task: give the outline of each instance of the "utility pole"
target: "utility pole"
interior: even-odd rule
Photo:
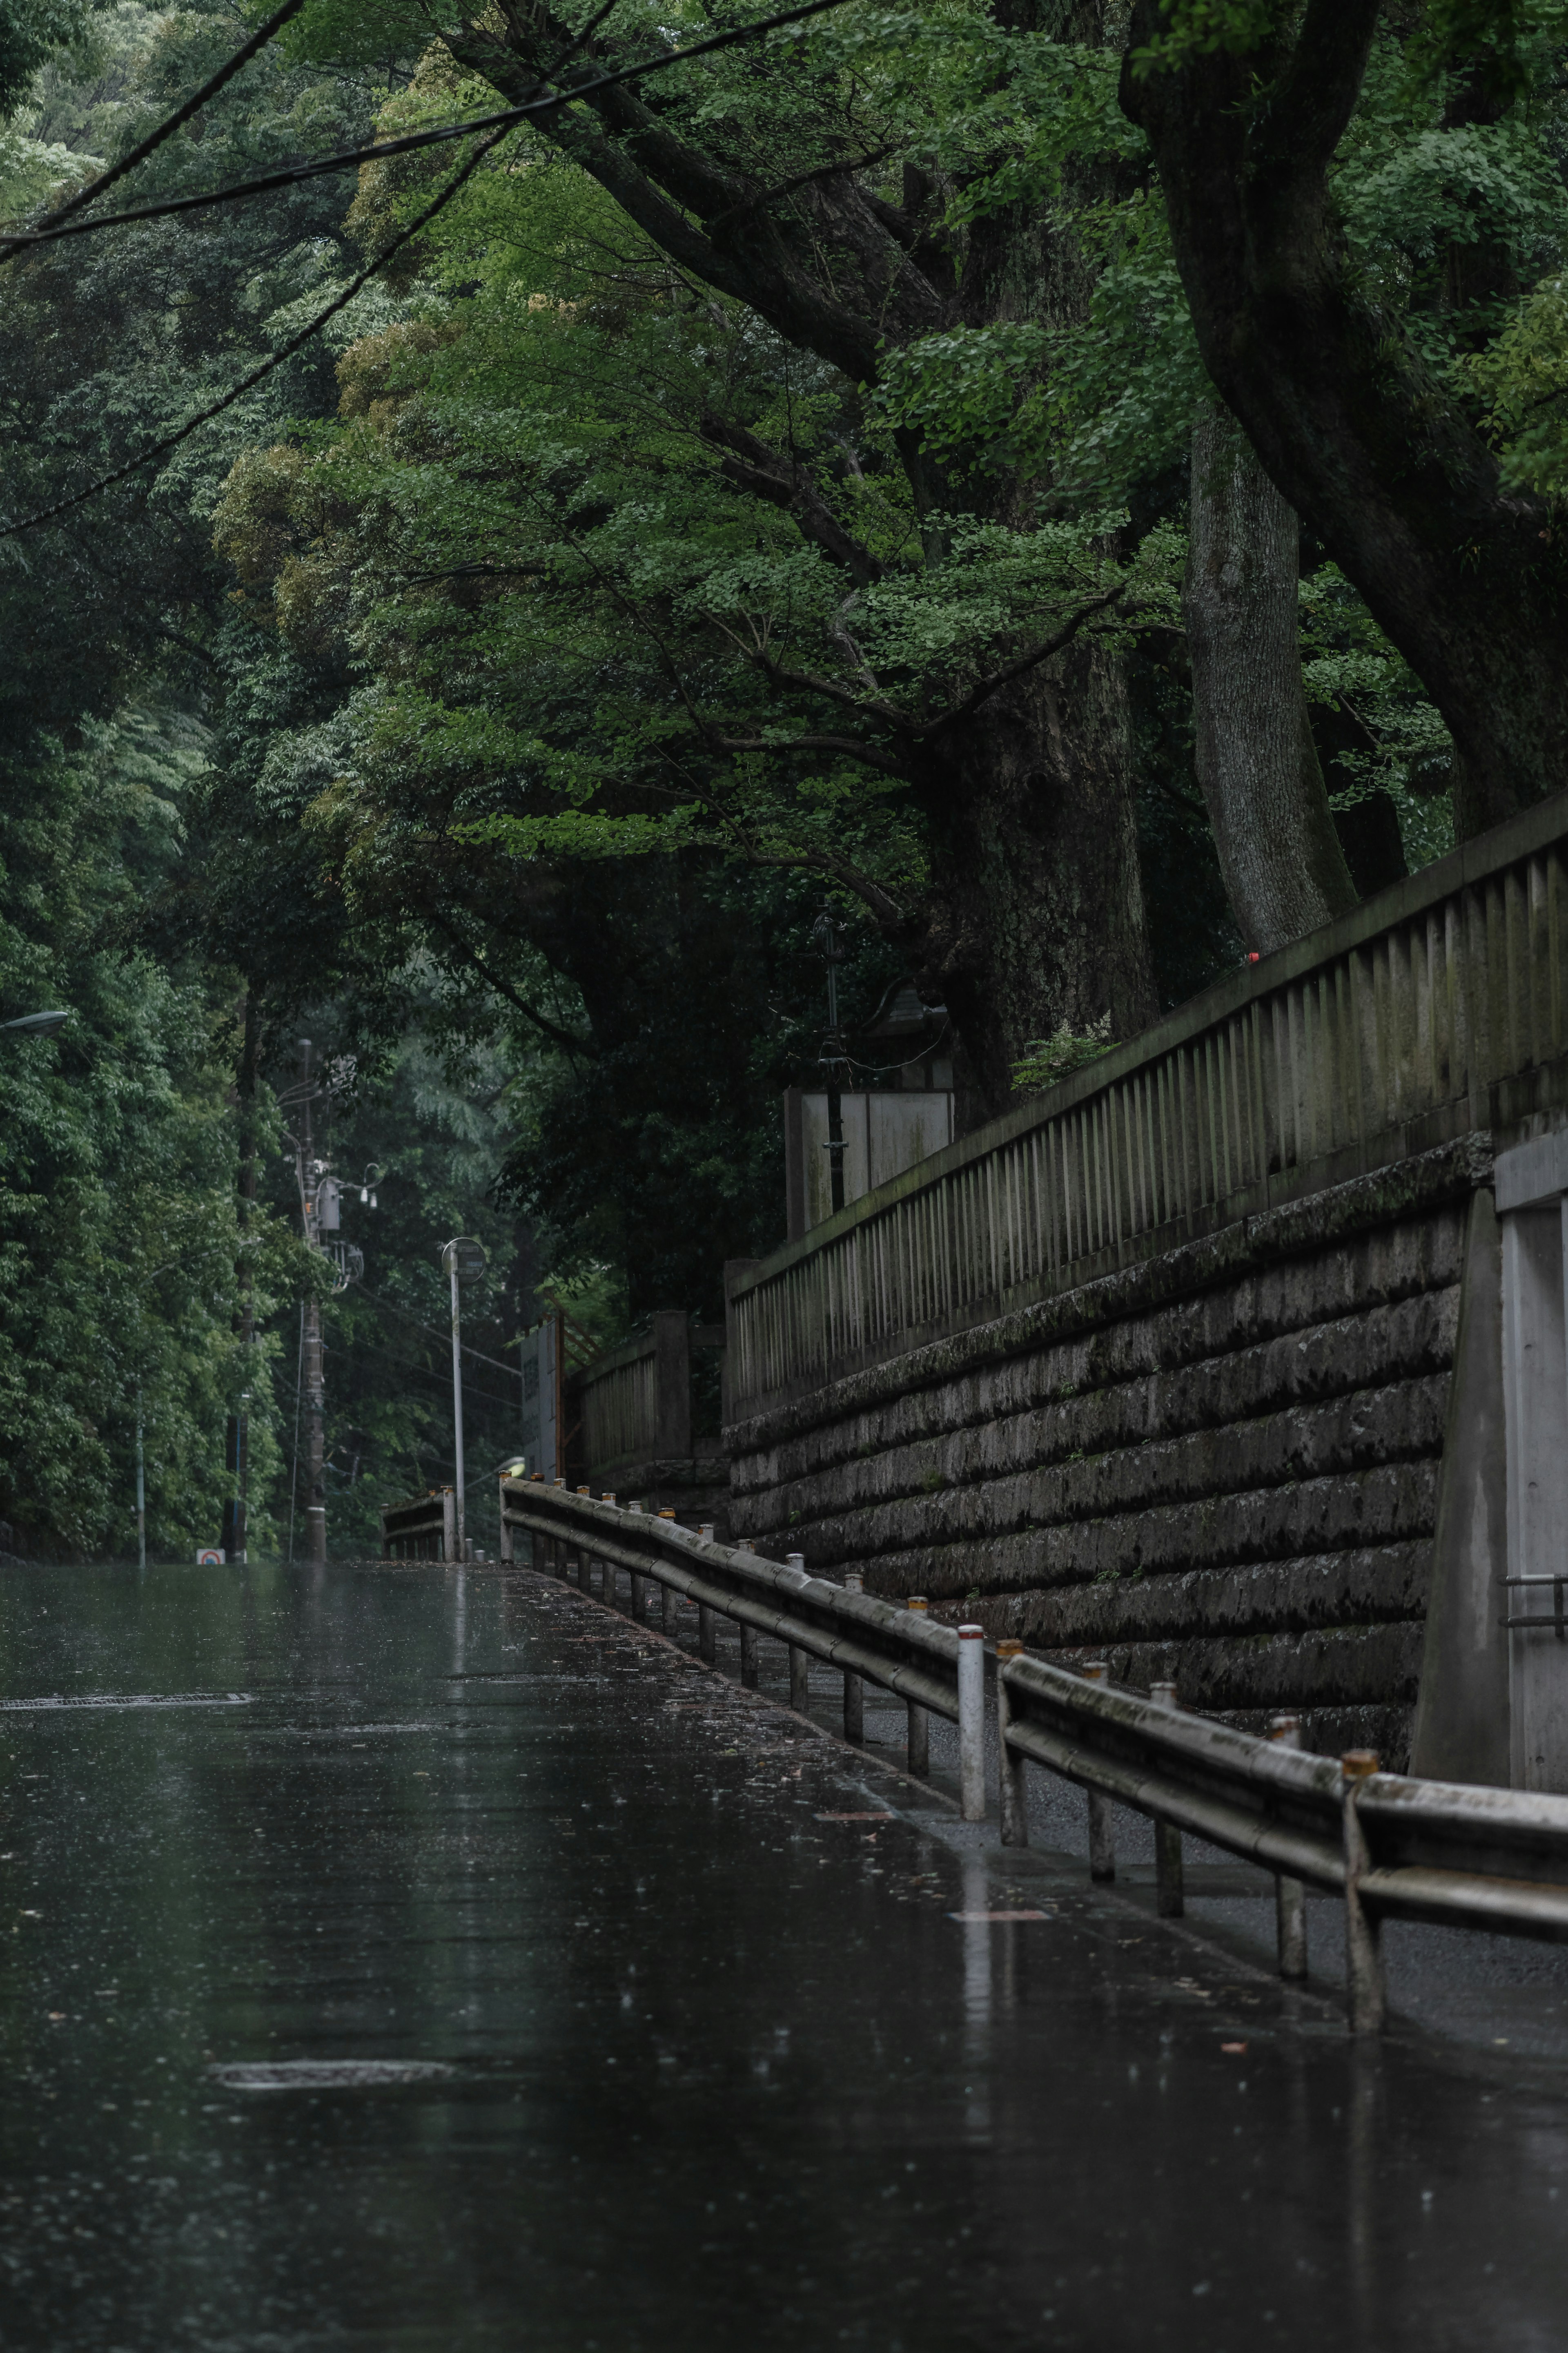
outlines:
[[[306,1433],[307,1490],[306,1520],[306,1556],[315,1564],[326,1563],[325,1461],[324,1456],[324,1374],[320,1300],[313,1294],[305,1302],[302,1363]],[[303,1125],[302,1205],[306,1242],[312,1250],[320,1249],[319,1202],[321,1175],[314,1163],[310,1074],[311,1040],[300,1039]]]

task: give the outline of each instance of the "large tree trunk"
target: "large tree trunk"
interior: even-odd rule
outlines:
[[[1331,553],[1440,709],[1458,745],[1456,813],[1462,834],[1474,831],[1568,780],[1568,538],[1541,499],[1502,490],[1497,459],[1456,394],[1437,380],[1343,245],[1329,196],[1328,168],[1354,109],[1383,9],[1377,0],[1310,0],[1288,38],[1191,57],[1178,70],[1123,71],[1122,108],[1151,139],[1200,352],[1209,375],[1242,425],[1273,482]],[[1134,52],[1169,27],[1160,0],[1136,0],[1129,40]]]
[[[1209,404],[1194,427],[1192,446],[1189,555],[1184,601],[1194,702],[1195,764],[1231,903],[1244,942],[1266,954],[1356,904],[1356,895],[1338,839],[1310,725],[1302,680],[1298,629],[1298,519],[1267,477],[1234,418],[1217,404]]]
[[[1113,1034],[1126,1038],[1152,1019],[1157,1010],[1149,957],[1131,781],[1131,735],[1122,658],[1109,646],[1087,644],[1070,649],[1045,672],[992,698],[963,730],[940,739],[917,771],[917,787],[932,831],[934,872],[929,927],[919,948],[924,978],[942,990],[962,1039],[980,1113],[997,1112],[1012,1100],[1012,1067],[1029,1044],[1065,1025],[1082,1033],[1109,1011]]]

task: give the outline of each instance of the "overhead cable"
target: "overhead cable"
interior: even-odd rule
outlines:
[[[733,28],[682,48],[665,51],[641,64],[610,71],[561,91],[536,98],[496,112],[337,153],[213,191],[173,198],[84,220],[65,220],[56,215],[45,228],[0,235],[0,259],[66,237],[237,201],[293,185],[320,175],[354,169],[429,146],[489,132],[500,132],[575,104],[604,90],[623,86],[672,66],[752,40],[757,37],[845,5],[845,0],[804,0],[805,4],[744,26]]]

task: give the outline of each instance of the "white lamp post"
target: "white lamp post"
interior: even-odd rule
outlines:
[[[487,1252],[476,1238],[457,1237],[445,1243],[440,1259],[450,1277],[452,1356],[456,1473],[456,1546],[458,1563],[466,1561],[464,1443],[460,1337],[460,1282],[479,1279],[487,1264]]]

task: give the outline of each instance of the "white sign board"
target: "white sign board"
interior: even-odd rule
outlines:
[[[197,1548],[195,1556],[196,1566],[225,1566],[226,1556],[224,1548],[209,1547]]]

